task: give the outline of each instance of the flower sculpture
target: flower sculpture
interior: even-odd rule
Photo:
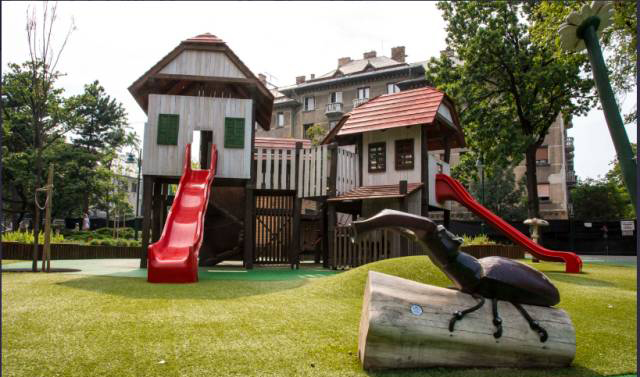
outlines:
[[[560,27],[559,32],[561,40],[561,46],[568,51],[580,51],[586,48],[583,36],[584,29],[589,26],[593,25],[598,39],[602,31],[611,24],[613,8],[611,2],[600,2],[594,1],[591,5],[585,4],[579,12],[575,11],[571,13]]]

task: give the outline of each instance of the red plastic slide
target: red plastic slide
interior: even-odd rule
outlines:
[[[582,266],[582,261],[579,256],[572,252],[556,251],[547,249],[537,244],[501,218],[497,216],[477,202],[458,181],[444,174],[436,174],[436,195],[437,201],[442,202],[448,200],[453,200],[459,202],[478,216],[484,219],[495,228],[502,232],[514,242],[527,249],[532,255],[541,260],[552,261],[559,261],[565,263],[565,271],[569,273],[580,273]]]
[[[148,281],[154,283],[189,283],[198,281],[198,256],[203,237],[203,225],[209,197],[210,189],[215,174],[217,158],[216,146],[212,144],[210,169],[204,170],[192,170],[191,165],[191,145],[187,144],[186,149],[183,172],[177,192],[160,238],[156,243],[149,245],[148,250]]]

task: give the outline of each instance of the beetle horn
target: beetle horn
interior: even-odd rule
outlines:
[[[422,242],[436,234],[438,225],[428,218],[390,209],[386,209],[381,211],[377,214],[365,220],[354,221],[351,226],[351,240],[354,242],[363,235],[370,232],[378,229],[387,228],[415,241]]]

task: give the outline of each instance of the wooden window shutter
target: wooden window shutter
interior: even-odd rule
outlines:
[[[368,172],[382,172],[386,171],[386,142],[380,142],[378,143],[370,143],[368,146]]]
[[[157,130],[157,145],[178,145],[179,120],[179,114],[159,114]]]
[[[244,148],[244,132],[245,118],[231,118],[227,117],[225,121],[224,148]]]

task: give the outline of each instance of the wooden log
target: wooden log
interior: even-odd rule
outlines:
[[[543,343],[514,306],[510,302],[498,301],[498,310],[503,326],[503,336],[496,340],[493,335],[495,328],[492,322],[491,300],[486,300],[482,308],[458,321],[453,332],[449,332],[448,327],[453,312],[474,306],[477,302],[472,296],[458,291],[424,284],[376,272],[370,271],[366,285],[359,331],[358,350],[364,369],[442,367],[486,367],[545,368],[569,366],[575,356],[576,348],[575,330],[567,313],[561,309],[527,305],[522,305],[548,332],[548,340]]]

